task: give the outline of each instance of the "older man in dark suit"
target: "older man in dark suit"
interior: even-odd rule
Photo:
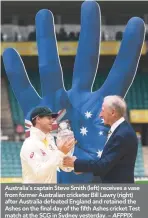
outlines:
[[[101,157],[99,160],[86,160],[78,159],[75,157],[65,157],[63,163],[64,166],[74,167],[75,172],[92,172],[96,176],[100,176],[103,183],[134,183],[134,169],[136,158],[138,145],[136,135],[133,129],[129,123],[125,120],[126,108],[126,104],[124,100],[119,96],[109,96],[105,97],[102,105],[102,109],[99,116],[104,119],[104,124],[111,126],[107,140]]]

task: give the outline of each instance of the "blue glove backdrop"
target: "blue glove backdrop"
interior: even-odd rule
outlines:
[[[66,109],[66,114],[62,119],[69,119],[71,122],[72,129],[78,142],[76,145],[74,155],[82,159],[87,159],[100,158],[107,136],[108,128],[104,126],[103,122],[104,121],[97,117],[101,109],[103,98],[108,95],[119,95],[123,97],[125,96],[132,82],[135,75],[139,60],[145,32],[144,23],[140,18],[136,17],[129,20],[123,38],[119,53],[105,82],[99,90],[92,92],[92,88],[96,75],[98,64],[100,41],[100,9],[98,4],[93,1],[86,1],[82,4],[81,13],[81,29],[78,48],[74,66],[72,88],[68,91],[65,90],[63,80],[62,70],[58,54],[55,33],[53,17],[52,13],[48,10],[44,9],[39,11],[36,16],[36,33],[39,58],[39,68],[42,93],[42,97],[39,96],[29,80],[23,63],[18,53],[12,48],[6,49],[3,54],[3,59],[6,72],[16,97],[24,113],[26,120],[29,120],[30,111],[38,106],[48,106],[52,111],[56,112],[62,109]],[[61,171],[58,176],[58,183],[85,183],[92,182],[94,174],[90,173],[77,175],[73,172],[69,173]]]

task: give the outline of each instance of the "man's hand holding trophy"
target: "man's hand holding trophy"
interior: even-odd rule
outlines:
[[[75,139],[73,131],[71,129],[70,124],[68,120],[63,120],[65,121],[61,121],[59,124],[59,126],[57,136],[56,142],[59,150],[60,150],[60,146],[63,145],[64,142],[66,145],[67,141],[73,141],[73,146],[71,150],[65,155],[69,156],[73,156],[74,151],[75,147],[75,145],[77,142]],[[65,168],[64,167],[64,171],[68,172],[73,170],[73,168],[69,167]]]

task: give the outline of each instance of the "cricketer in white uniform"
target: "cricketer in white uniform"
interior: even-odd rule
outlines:
[[[48,184],[57,183],[57,168],[59,167],[64,170],[64,167],[62,166],[63,158],[69,151],[71,151],[75,143],[74,137],[68,138],[62,141],[56,146],[54,138],[50,133],[52,126],[53,118],[56,118],[57,114],[53,114],[47,107],[39,107],[34,109],[31,114],[30,119],[33,125],[30,130],[30,137],[25,140],[22,147],[20,154],[21,161],[22,167],[22,175],[23,183],[40,183],[40,184],[44,183]]]

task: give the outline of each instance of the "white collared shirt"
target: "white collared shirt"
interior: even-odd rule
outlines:
[[[125,118],[123,117],[122,117],[114,123],[112,125],[110,129],[110,132],[112,132],[108,135],[107,140],[107,142],[117,127],[123,122],[124,122]]]
[[[57,167],[59,167],[63,169],[62,167],[62,163],[63,157],[66,155],[59,150],[58,149],[55,143],[54,138],[50,133],[48,134],[44,134],[41,130],[37,129],[39,128],[31,127],[30,132],[30,137],[25,140],[22,146],[20,154],[20,159],[21,157],[23,183],[46,183],[50,184],[53,183],[57,183]],[[46,137],[47,142],[48,140],[48,146],[45,146],[44,142],[43,141]]]
[[[39,129],[35,127],[31,127],[30,132],[30,136],[31,138],[35,138],[41,141],[42,143],[44,139],[45,139],[45,137],[48,142],[48,147],[46,148],[50,148],[52,150],[57,150],[57,146],[56,146],[54,138],[50,133],[46,134]]]

